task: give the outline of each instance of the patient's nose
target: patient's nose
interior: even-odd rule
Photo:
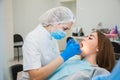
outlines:
[[[83,41],[87,39],[87,37],[82,37],[81,40]]]

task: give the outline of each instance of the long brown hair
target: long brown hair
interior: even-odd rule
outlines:
[[[99,49],[96,60],[98,65],[103,68],[108,69],[106,70],[111,71],[113,68],[115,64],[115,57],[114,50],[112,44],[108,38],[102,33],[100,31],[96,31],[98,36],[98,49]]]

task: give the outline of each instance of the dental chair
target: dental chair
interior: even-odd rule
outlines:
[[[115,56],[117,61],[120,57],[120,44],[115,42],[112,42],[112,44],[114,48]]]

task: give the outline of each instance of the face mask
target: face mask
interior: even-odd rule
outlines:
[[[57,31],[53,31],[51,32],[51,36],[58,40],[59,40],[63,39],[66,35],[66,32],[62,31],[64,30],[58,29]]]

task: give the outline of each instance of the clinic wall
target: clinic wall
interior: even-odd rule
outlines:
[[[13,55],[14,57],[13,52],[13,11],[12,4],[12,0],[3,0],[3,20],[4,18],[3,22],[4,20],[3,24],[4,28],[5,42],[6,45],[5,48],[7,55],[5,56],[7,56],[9,60],[13,60]]]
[[[24,38],[22,39],[25,39],[26,35],[36,27],[39,23],[39,19],[40,15],[41,15],[47,10],[55,6],[54,2],[56,1],[54,0],[13,0],[13,11],[14,17],[13,15],[14,25],[14,34],[22,34],[20,35]],[[17,49],[14,49],[14,55],[17,56]],[[20,57],[22,54],[22,50],[20,47]]]
[[[120,0],[77,0],[77,14],[76,12],[77,16],[77,27],[83,27],[85,34],[88,34],[91,30],[93,28],[96,26],[97,26],[98,23],[101,22],[103,23],[103,27],[115,27],[113,26],[118,25],[120,29]]]
[[[41,15],[47,10],[57,5],[55,4],[56,0],[13,0],[13,4],[14,20],[14,33],[18,33],[22,35],[24,39],[26,35],[27,34],[32,30],[38,25],[39,21],[40,20],[38,20]]]
[[[59,0],[13,0],[13,13],[14,17],[13,15],[14,25],[14,34],[17,33],[21,34],[23,37],[24,39],[26,35],[31,31],[39,24],[39,20],[38,20],[41,15],[46,11],[51,8],[62,5],[67,7],[71,9],[74,13],[75,15],[76,13],[76,5],[75,1],[74,3],[69,2],[71,3],[67,2],[63,3],[59,2]],[[66,39],[60,41],[58,41],[60,49],[61,50],[63,50],[65,47],[65,43]],[[68,35],[71,35],[71,31],[70,32],[69,30]],[[15,52],[16,54],[16,49]],[[22,53],[21,51],[20,53]]]

